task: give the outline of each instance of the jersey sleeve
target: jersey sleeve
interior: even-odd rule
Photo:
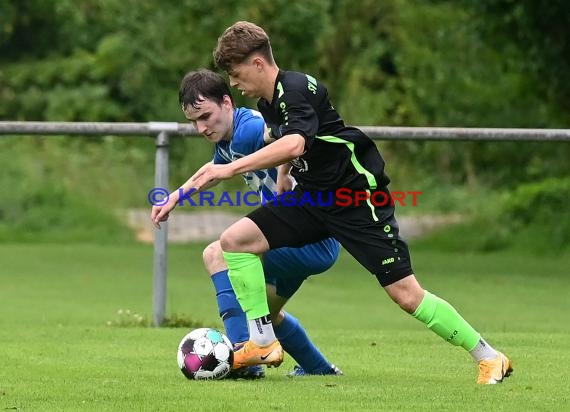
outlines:
[[[284,93],[279,97],[278,102],[281,123],[280,128],[280,136],[292,134],[300,134],[306,139],[306,147],[309,148],[314,140],[318,130],[319,124],[318,116],[314,108],[300,92],[296,91],[290,91]]]
[[[264,147],[264,140],[265,122],[261,116],[250,116],[249,118],[239,121],[232,137],[232,151],[239,156],[239,155],[244,156],[251,154]]]

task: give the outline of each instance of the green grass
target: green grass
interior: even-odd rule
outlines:
[[[346,376],[289,379],[283,375],[295,365],[289,357],[280,368],[268,370],[266,379],[254,382],[240,381],[195,382],[186,380],[176,366],[176,347],[187,329],[139,327],[117,314],[128,309],[149,320],[152,313],[152,250],[151,246],[3,244],[0,249],[0,410],[47,411],[247,411],[474,410],[560,410],[568,407],[567,366],[570,362],[570,330],[566,316],[568,295],[570,256],[539,256],[510,252],[487,254],[443,253],[412,248],[415,270],[426,288],[449,300],[490,342],[508,354],[514,362],[515,374],[503,384],[485,388],[475,385],[476,366],[465,351],[447,344],[393,305],[375,281],[344,253],[342,259],[329,273],[310,279],[288,307],[296,315],[328,358],[342,368]],[[167,314],[185,317],[206,325],[219,326],[213,290],[201,265],[201,245],[170,247]]]

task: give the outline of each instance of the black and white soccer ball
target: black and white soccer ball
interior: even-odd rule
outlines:
[[[231,370],[234,354],[231,342],[225,335],[216,329],[208,328],[198,328],[190,332],[183,337],[178,347],[177,358],[179,367],[184,375],[189,379],[199,380],[220,379],[224,378]]]

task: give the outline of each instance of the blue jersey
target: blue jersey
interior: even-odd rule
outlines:
[[[334,264],[340,254],[340,244],[336,239],[328,238],[318,242],[306,245],[300,248],[292,248],[286,247],[268,251],[263,258],[264,271],[267,283],[275,285],[278,296],[290,298],[308,276],[324,272]],[[246,108],[239,108],[234,111],[233,135],[231,141],[220,141],[215,145],[214,164],[227,164],[240,158],[253,153],[265,146],[264,135],[265,123],[263,118],[259,112]],[[242,174],[246,183],[253,190],[259,193],[262,199],[269,200],[273,198],[276,192],[277,172],[276,167]]]
[[[264,137],[265,125],[264,120],[259,112],[246,108],[239,108],[234,110],[233,125],[233,135],[231,141],[222,140],[216,144],[213,162],[217,164],[226,164],[253,153],[265,146]],[[271,200],[276,192],[277,172],[277,168],[270,168],[244,173],[242,175],[247,185],[254,191],[260,194],[263,200]]]

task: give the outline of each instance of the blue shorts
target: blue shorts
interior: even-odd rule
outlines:
[[[332,238],[326,239],[297,248],[285,247],[271,250],[266,253],[263,258],[263,263],[266,282],[275,286],[277,295],[284,298],[289,299],[299,288],[305,279],[309,276],[321,273],[330,268],[336,261],[340,252],[340,245],[338,241]]]

